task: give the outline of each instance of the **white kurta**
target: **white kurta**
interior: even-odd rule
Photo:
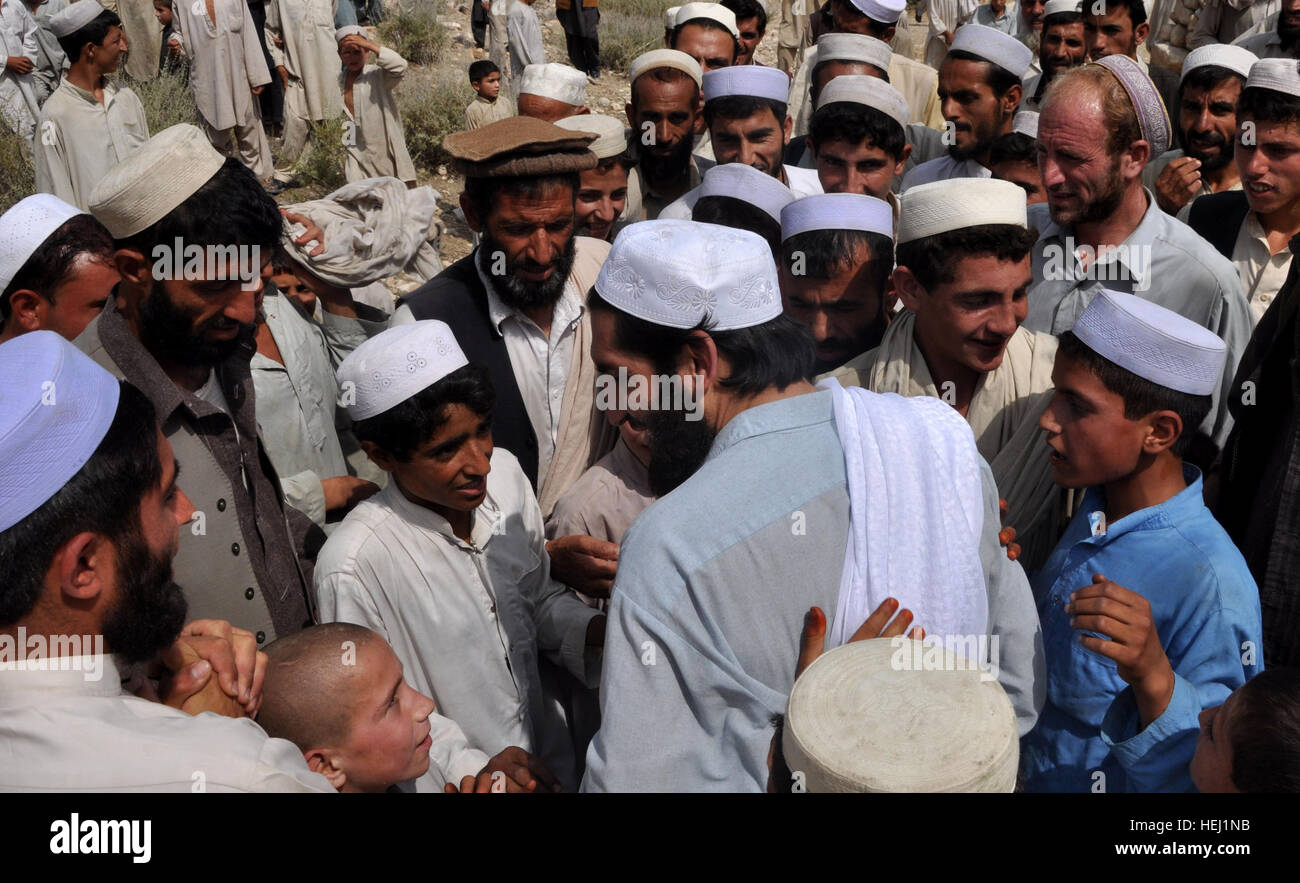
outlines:
[[[540,25],[535,10],[527,4],[516,1],[511,3],[507,21],[508,44],[511,63],[511,92],[517,96],[524,67],[530,64],[546,64],[546,58]]]
[[[5,123],[23,137],[32,147],[36,123],[40,112],[36,94],[35,72],[22,75],[0,67],[0,115]],[[25,57],[35,65],[39,63],[38,27],[34,18],[21,0],[0,0],[0,37],[6,57]]]
[[[29,671],[0,669],[0,732],[4,732],[4,759],[0,766],[0,791],[39,791],[192,792],[200,783],[206,792],[334,792],[328,780],[308,768],[299,750],[287,740],[271,738],[253,721],[206,713],[197,716],[123,692],[119,673],[112,658],[75,657],[72,662],[103,662],[102,678],[88,681],[82,664],[71,670]]]
[[[150,136],[143,106],[139,98],[129,88],[116,86],[106,80],[103,88],[104,104],[97,101],[92,93],[75,86],[66,77],[42,107],[35,149],[36,191],[51,193],[77,207],[88,210],[90,197],[94,188],[110,169],[141,146]]]
[[[157,75],[161,48],[162,30],[155,16],[152,0],[118,0],[116,11],[122,21],[122,28],[127,38],[130,48],[123,65],[123,71],[129,76],[136,79],[149,79]],[[191,3],[195,0],[181,0]]]
[[[338,84],[338,74],[341,64],[337,51],[334,21],[337,10],[337,0],[271,0],[267,4],[267,45],[276,66],[284,66],[290,75],[290,91],[301,90],[306,119],[317,121],[334,118],[342,114],[342,99]],[[285,42],[283,48],[276,45],[273,36],[278,36]]]
[[[352,182],[374,177],[394,177],[406,183],[416,182],[416,172],[405,143],[404,130],[394,91],[408,70],[408,63],[396,51],[381,46],[375,63],[367,64],[353,83],[352,94],[353,112],[347,114],[354,125],[352,143],[348,143],[345,172],[347,181]],[[345,70],[339,76],[340,91],[345,92],[347,74]]]
[[[929,36],[927,41],[925,63],[937,70],[948,52],[948,45],[942,37],[947,30],[955,33],[958,27],[971,21],[979,5],[977,0],[930,0],[928,9],[929,17]]]
[[[185,51],[190,61],[190,88],[200,114],[212,128],[218,131],[256,124],[259,119],[255,106],[258,100],[251,92],[252,88],[269,84],[271,79],[246,0],[212,0],[216,23],[209,19],[203,3],[176,2],[173,7],[174,23],[182,38]]]
[[[563,782],[567,766],[572,786],[572,749],[562,723],[544,700],[538,670],[538,652],[545,652],[588,687],[599,682],[598,656],[589,663],[585,644],[588,621],[598,613],[582,603],[573,592],[550,578],[542,516],[528,480],[513,455],[499,446],[493,452],[485,500],[475,511],[470,543],[456,538],[445,518],[406,499],[396,482],[357,506],[331,536],[320,553],[315,570],[315,588],[322,622],[351,621],[383,634],[403,664],[407,683],[434,700],[440,712],[458,723],[471,745],[491,756],[513,744],[540,755]],[[416,783],[420,791],[441,789],[443,775],[433,768]],[[453,756],[441,751],[435,734],[436,765],[462,775]]]

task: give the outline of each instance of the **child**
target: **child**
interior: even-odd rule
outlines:
[[[1151,624],[1165,644],[1171,669],[1195,689],[1201,707],[1215,706],[1262,668],[1261,615],[1257,588],[1240,553],[1204,505],[1200,471],[1181,459],[1195,431],[1209,410],[1212,392],[1221,377],[1227,348],[1217,336],[1196,324],[1137,296],[1102,290],[1071,329],[1060,337],[1053,375],[1055,394],[1040,420],[1051,454],[1053,478],[1061,487],[1087,489],[1079,511],[1033,584],[1041,620],[1047,661],[1047,699],[1037,725],[1022,741],[1022,768],[1027,790],[1116,792],[1144,785],[1128,778],[1119,757],[1101,737],[1106,711],[1124,688],[1125,664],[1116,662],[1115,646],[1089,639],[1086,633],[1103,631],[1100,615],[1112,615],[1113,605],[1089,600],[1105,580],[1126,586],[1149,602]],[[1190,790],[1186,770],[1160,784],[1164,790]],[[1153,700],[1167,700],[1175,684],[1170,677]]]
[[[412,689],[404,679],[401,662],[379,635],[368,629],[343,622],[312,627],[274,642],[266,648],[267,666],[258,723],[270,734],[296,744],[311,770],[325,776],[340,793],[358,793],[409,790],[411,781],[431,771],[446,779],[446,790],[505,790],[518,791],[549,790],[550,777],[545,768],[518,748],[508,748],[493,759],[466,745],[465,736],[455,722],[435,713],[434,701]]]
[[[1031,111],[1021,111],[1014,116],[1012,132],[1001,136],[994,141],[990,153],[990,168],[994,178],[1010,181],[1025,190],[1027,206],[1048,201],[1037,161],[1036,145],[1038,114]]]
[[[156,19],[163,26],[162,39],[162,46],[159,59],[159,67],[162,72],[178,74],[188,82],[189,65],[183,49],[183,40],[175,23],[170,0],[153,0],[153,6]]]
[[[442,710],[463,728],[471,744],[491,754],[513,745],[540,756],[567,789],[576,786],[567,731],[543,696],[537,658],[542,651],[587,686],[597,685],[605,618],[550,577],[541,512],[526,475],[511,452],[492,446],[491,419],[495,396],[485,368],[468,364],[447,324],[432,320],[397,326],[361,344],[340,366],[337,379],[356,435],[368,456],[391,477],[387,487],[355,508],[332,534],[318,557],[314,580],[321,621],[351,621],[375,629],[390,641],[414,687],[435,698]],[[421,779],[421,791],[441,784]]]
[[[62,81],[42,107],[34,150],[37,192],[48,192],[83,210],[88,208],[92,190],[110,169],[150,138],[143,104],[130,88],[117,86],[107,77],[117,70],[128,45],[117,14],[105,10],[94,0],[79,0],[51,18],[50,27],[71,65]]]
[[[347,150],[345,173],[348,183],[375,177],[395,177],[413,188],[416,181],[415,169],[406,146],[401,118],[395,96],[395,90],[407,71],[408,64],[399,54],[370,40],[361,26],[353,25],[337,29],[338,52],[345,68],[340,74],[340,84],[350,128],[345,139]],[[366,64],[370,52],[377,54],[376,64]]]
[[[469,79],[477,97],[466,109],[466,129],[471,131],[502,119],[516,115],[516,110],[510,96],[501,96],[501,74],[496,64],[489,60],[484,59],[472,63],[469,68]]]

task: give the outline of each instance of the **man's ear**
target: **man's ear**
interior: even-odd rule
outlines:
[[[29,289],[21,289],[10,295],[11,313],[10,318],[5,322],[11,322],[22,332],[27,332],[39,330],[49,309],[49,302],[39,294]]]
[[[677,368],[679,373],[689,378],[698,375],[703,377],[702,386],[697,392],[697,397],[703,395],[718,379],[721,367],[717,348],[711,336],[706,331],[696,330],[689,335],[686,348],[679,355]]]
[[[1136,27],[1134,31],[1137,45],[1139,46],[1146,42],[1150,32],[1150,22],[1145,22]]]
[[[1121,173],[1125,181],[1130,181],[1139,177],[1152,157],[1151,144],[1145,140],[1137,140],[1124,153],[1121,168]]]
[[[63,596],[83,602],[92,602],[115,584],[117,557],[115,546],[106,536],[88,531],[77,534],[61,546],[56,552],[51,566],[51,570]]]
[[[123,280],[138,288],[147,289],[151,288],[153,283],[152,266],[143,254],[135,249],[125,248],[116,250],[113,256],[113,263]],[[180,268],[176,267],[174,275],[178,277]],[[174,260],[182,260],[181,255],[175,255]]]
[[[902,301],[905,308],[914,312],[919,310],[925,292],[924,288],[909,268],[900,265],[893,272],[891,278],[894,292]]]
[[[467,225],[470,229],[476,233],[482,234],[483,230],[482,220],[474,208],[472,202],[463,191],[459,198],[459,204],[465,216]]]
[[[310,770],[324,776],[337,791],[342,791],[347,781],[346,773],[336,764],[332,756],[333,752],[327,749],[311,749],[304,752],[304,758]]]
[[[1009,119],[1014,114],[1021,103],[1023,96],[1023,87],[1018,83],[1009,88],[1006,93],[1002,96],[1002,102],[1004,109],[1004,113]]]
[[[895,167],[894,173],[895,177],[901,177],[904,173],[907,162],[913,151],[913,145],[909,144],[904,144],[900,157]]]
[[[590,108],[585,105],[579,109],[574,115],[589,115],[591,112]]]
[[[1170,448],[1182,434],[1185,428],[1182,423],[1182,419],[1176,412],[1169,410],[1161,410],[1150,415],[1145,419],[1150,425],[1149,431],[1143,442],[1143,452],[1147,454],[1156,455]]]
[[[792,135],[793,121],[792,117],[788,114],[785,119],[783,139],[783,143],[788,144]]]
[[[886,30],[882,37],[880,38],[883,42],[890,43],[896,34],[896,26],[889,26]]]
[[[361,448],[374,463],[382,470],[389,473],[393,473],[397,461],[389,454],[379,447],[372,441],[360,441]]]

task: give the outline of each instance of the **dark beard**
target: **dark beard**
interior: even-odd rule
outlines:
[[[640,153],[638,163],[646,179],[658,181],[671,180],[688,174],[687,170],[692,152],[695,138],[691,135],[685,135],[666,157],[653,154],[647,150]]]
[[[1284,10],[1279,16],[1277,27],[1277,34],[1284,50],[1292,55],[1300,41],[1300,26],[1292,27],[1285,24],[1284,18],[1286,14]]]
[[[504,255],[506,249],[486,231],[481,236],[478,258],[478,266],[504,304],[517,309],[524,310],[555,305],[562,294],[574,261],[576,250],[576,236],[570,236],[563,252],[555,261],[553,273],[544,282],[536,283],[517,278],[515,272],[520,263],[506,265],[504,275],[497,275],[492,272],[493,254],[499,252]]]
[[[1219,136],[1216,144],[1211,146],[1220,147],[1218,155],[1209,160],[1194,147],[1190,145],[1190,139],[1185,139],[1188,143],[1185,154],[1196,159],[1201,162],[1201,172],[1216,171],[1225,167],[1234,160],[1234,144],[1232,140]]]
[[[209,342],[202,337],[203,330],[225,323],[224,317],[214,317],[195,330],[192,315],[176,306],[167,294],[161,283],[155,280],[149,294],[139,305],[138,316],[141,344],[157,359],[187,366],[215,366],[227,360],[247,341],[254,339],[257,325],[242,325],[238,336],[228,341]]]
[[[119,542],[118,600],[101,625],[107,651],[121,656],[127,664],[148,660],[172,644],[181,631],[188,611],[188,605],[182,590],[172,579],[172,556],[155,557],[137,530],[132,530]]]
[[[677,409],[665,409],[650,412],[648,421],[650,454],[649,479],[652,491],[658,497],[662,497],[687,480],[703,463],[712,447],[715,435],[705,419],[687,420],[688,411]]]

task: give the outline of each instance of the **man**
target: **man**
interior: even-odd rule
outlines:
[[[1153,83],[1166,109],[1178,106],[1178,75],[1167,68],[1149,65],[1138,57],[1138,50],[1146,41],[1150,30],[1145,0],[1098,0],[1098,2],[1085,2],[1082,7],[1085,36],[1089,49],[1089,57],[1093,62],[1112,55],[1126,56],[1136,62]]]
[[[1280,8],[1272,20],[1271,26],[1258,32],[1235,40],[1234,44],[1250,51],[1260,58],[1286,57],[1297,58],[1297,47],[1300,43],[1300,0],[1281,0]]]
[[[919,165],[904,177],[902,190],[932,181],[969,177],[989,178],[989,152],[994,141],[1011,130],[1012,120],[1022,98],[1021,79],[1033,55],[1022,43],[1002,32],[979,25],[967,25],[960,28],[940,69],[939,93],[948,129],[945,135],[948,145],[948,155]]]
[[[1197,199],[1188,206],[1185,221],[1235,265],[1255,324],[1264,316],[1288,277],[1292,260],[1291,239],[1300,233],[1300,79],[1296,62],[1288,59],[1264,59],[1253,65],[1235,115],[1242,121],[1243,133],[1235,157],[1240,179],[1237,189]]]
[[[292,167],[304,152],[310,140],[310,126],[343,115],[343,102],[339,82],[340,61],[337,52],[334,20],[337,10],[337,0],[272,0],[267,7],[266,34],[270,51],[284,90],[284,137],[281,150],[282,166],[276,169],[275,179],[287,184],[293,180]]]
[[[629,69],[630,99],[624,111],[630,123],[638,162],[628,175],[628,193],[623,223],[657,218],[662,209],[701,183],[703,171],[713,164],[692,154],[696,132],[701,124],[702,77],[699,64],[690,56],[672,49],[660,49],[645,53],[634,60]]]
[[[1014,36],[1016,19],[1014,11],[1007,8],[1006,0],[990,0],[990,2],[977,7],[972,22],[990,27]]]
[[[956,31],[972,21],[979,4],[973,0],[929,0],[928,9],[930,19],[926,46],[925,63],[934,69],[939,69],[955,38]]]
[[[755,58],[755,53],[764,36],[767,24],[767,14],[763,3],[758,0],[722,0],[721,5],[731,10],[735,16],[740,47],[734,64],[741,65],[758,64]]]
[[[0,120],[11,130],[23,137],[29,151],[33,148],[35,130],[40,108],[36,90],[35,70],[40,57],[40,50],[37,36],[40,29],[31,13],[21,0],[0,0],[0,36],[5,58],[3,68],[0,72]]]
[[[1256,0],[1248,3],[1241,0],[1207,0],[1198,13],[1195,24],[1187,31],[1187,49],[1193,50],[1212,45],[1234,43],[1238,38],[1255,31],[1257,26],[1262,26],[1271,17],[1277,14],[1283,5],[1282,0]]]
[[[582,72],[566,65],[553,63],[527,65],[519,79],[517,106],[519,115],[527,116],[553,123],[570,116],[591,113],[586,106],[587,78]]]
[[[568,57],[574,68],[595,79],[600,78],[600,65],[598,27],[600,17],[597,0],[583,0],[575,6],[575,0],[556,0],[556,15],[564,31]]]
[[[35,150],[36,186],[39,192],[50,193],[83,210],[88,208],[93,188],[113,167],[141,146],[150,136],[142,102],[129,88],[115,86],[107,77],[116,70],[127,47],[117,16],[105,10],[92,0],[83,0],[66,8],[51,21],[51,27],[72,65],[60,85],[42,107]]]
[[[897,204],[892,191],[912,159],[913,146],[908,143],[907,106],[903,96],[882,80],[862,75],[845,75],[835,79],[822,91],[807,142],[821,184],[825,193],[850,193],[870,196]]]
[[[736,64],[740,50],[739,35],[735,14],[720,3],[710,2],[691,2],[680,7],[676,16],[671,48],[685,53],[697,61],[704,73]]]
[[[776,179],[743,163],[729,163],[714,167],[706,172],[691,213],[691,220],[752,232],[762,237],[769,245],[774,256],[779,252],[781,243],[781,211],[795,199],[790,190]]]
[[[695,408],[651,410],[651,486],[660,497],[635,523],[624,540],[610,609],[601,688],[602,725],[589,750],[584,790],[765,790],[772,716],[785,710],[802,623],[811,605],[837,611],[831,642],[843,643],[881,603],[903,603],[935,635],[999,635],[1002,683],[1016,708],[1021,733],[1032,726],[1043,685],[1037,678],[1036,624],[1024,574],[998,547],[997,494],[966,426],[948,406],[922,399],[896,399],[809,383],[815,351],[808,330],[784,315],[768,244],[747,232],[663,219],[631,227],[618,238],[591,296],[597,333],[592,353],[602,372],[662,378],[692,391]]]
[[[258,435],[249,362],[254,350],[253,326],[261,267],[280,239],[283,223],[274,202],[247,169],[217,152],[198,128],[182,124],[163,131],[106,176],[95,189],[90,209],[115,239],[117,268],[122,278],[104,310],[76,340],[79,347],[115,375],[128,379],[149,397],[186,473],[190,496],[201,515],[182,536],[175,569],[196,615],[227,620],[255,633],[259,645],[302,628],[310,619],[306,576],[298,558],[320,534],[305,516],[284,507],[276,476]]]
[[[111,236],[94,218],[48,194],[36,194],[18,202],[0,218],[0,308],[0,343],[35,330],[52,330],[70,341],[79,335],[104,306],[119,277],[113,262],[114,246]]]
[[[850,193],[829,193],[805,197],[788,204],[781,212],[780,286],[784,314],[809,328],[816,346],[815,372],[825,373],[874,348],[883,337],[892,302],[888,276],[893,266],[894,209],[881,199]]]
[[[599,136],[589,147],[599,160],[595,168],[580,172],[580,186],[575,202],[576,222],[576,235],[612,242],[616,223],[622,215],[627,202],[629,173],[632,166],[628,153],[626,129],[620,120],[601,114],[588,114],[566,118],[557,122],[557,126],[572,131],[595,133]]]
[[[783,0],[774,7],[774,25],[778,34],[777,67],[792,76],[798,69],[800,55],[810,42],[810,19],[807,4],[801,4],[796,0]]]
[[[223,622],[192,623],[183,628],[188,606],[171,573],[179,526],[194,518],[195,508],[177,483],[177,461],[146,396],[130,384],[121,383],[53,332],[39,331],[0,345],[0,368],[7,381],[0,412],[0,484],[13,489],[0,503],[0,550],[7,572],[0,598],[0,631],[9,647],[22,649],[0,669],[0,725],[6,734],[0,789],[7,791],[191,791],[200,780],[205,791],[326,791],[330,783],[310,771],[292,744],[270,738],[245,714],[257,712],[262,697],[252,672],[263,664],[250,635]],[[161,660],[165,674],[154,702],[128,694],[121,685],[131,665]],[[45,647],[40,659],[22,655]]]
[[[51,17],[63,9],[66,4],[61,0],[24,0],[28,9],[38,26],[35,35],[38,50],[35,68],[32,72],[32,82],[37,104],[41,106],[57,87],[62,78],[67,61],[66,57],[49,27]]]
[[[1052,481],[1048,452],[1037,422],[1050,397],[1056,338],[1024,329],[1034,232],[1027,228],[1025,200],[1019,187],[1003,181],[968,179],[922,185],[906,194],[898,232],[897,264],[891,285],[906,309],[890,324],[879,347],[852,360],[833,375],[844,385],[863,385],[874,392],[937,396],[953,407],[970,423],[981,456],[989,463],[997,487],[1007,502],[1007,521],[1016,528],[1024,567],[1031,573],[1041,565],[1059,537],[1062,500]]]
[[[535,11],[532,7],[535,0],[514,0],[510,4],[507,22],[508,43],[511,71],[510,85],[515,96],[519,94],[520,82],[524,69],[529,65],[546,63],[546,56],[539,22]]]
[[[1062,71],[1083,64],[1087,59],[1087,46],[1079,0],[1049,0],[1042,8],[1044,12],[1041,22],[1041,37],[1038,50],[1039,70],[1024,82],[1022,108],[1036,111],[1040,108],[1042,97],[1053,78]]]
[[[1182,70],[1177,109],[1183,150],[1171,150],[1149,163],[1143,172],[1143,184],[1153,191],[1162,210],[1174,215],[1198,196],[1241,189],[1241,179],[1233,158],[1238,132],[1238,101],[1251,67],[1257,60],[1253,54],[1239,47],[1215,44],[1188,53]]]
[[[708,72],[703,77],[705,102],[704,113],[718,163],[742,162],[779,180],[797,197],[822,192],[815,171],[782,164],[785,151],[790,136],[791,126],[785,103],[788,78],[778,69],[747,65]],[[697,187],[665,208],[659,217],[683,219],[688,218],[698,196]]]
[[[236,156],[260,180],[270,186],[274,165],[269,141],[262,123],[259,96],[271,80],[249,7],[244,0],[212,0],[210,7],[214,18],[210,19],[207,5],[181,3],[173,9],[173,20],[190,63],[189,85],[198,111],[199,123],[215,147],[228,155]]]
[[[1182,223],[1162,212],[1140,183],[1141,170],[1152,155],[1158,155],[1169,145],[1170,127],[1153,85],[1136,61],[1120,54],[1061,74],[1048,91],[1039,120],[1039,162],[1048,196],[1047,205],[1030,208],[1029,222],[1040,231],[1035,247],[1027,329],[1059,334],[1069,329],[1102,287],[1120,290],[1154,301],[1214,331],[1228,346],[1227,368],[1203,430],[1218,445],[1226,439],[1231,421],[1226,411],[1232,373],[1249,336],[1250,314],[1234,268]]]

